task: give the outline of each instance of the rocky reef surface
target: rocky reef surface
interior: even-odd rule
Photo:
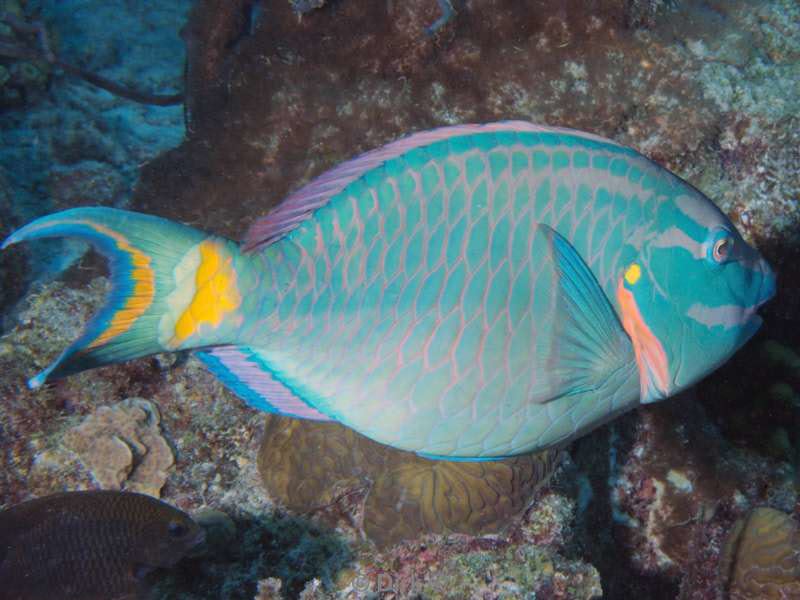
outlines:
[[[153,93],[185,90],[185,107],[148,107],[117,97],[57,69],[41,68],[37,79],[19,79],[33,69],[8,56],[1,63],[21,92],[0,111],[0,235],[41,212],[88,204],[132,207],[235,237],[287,193],[346,158],[407,133],[438,125],[514,118],[590,130],[634,147],[684,177],[712,197],[779,272],[779,295],[764,309],[764,330],[729,363],[687,395],[640,409],[575,443],[550,476],[492,528],[419,536],[374,546],[381,506],[369,506],[372,478],[346,478],[298,490],[298,478],[321,476],[303,461],[319,461],[314,435],[294,437],[297,447],[264,479],[257,464],[271,433],[263,415],[245,407],[190,356],[164,355],[77,375],[32,392],[24,383],[62,350],[101,303],[108,287],[102,262],[91,253],[69,268],[58,282],[49,278],[85,252],[82,247],[45,244],[0,255],[0,306],[5,312],[0,347],[0,507],[56,491],[100,487],[145,490],[193,513],[209,531],[209,551],[156,582],[162,598],[617,598],[688,599],[780,597],[797,591],[800,441],[800,297],[795,293],[800,262],[800,7],[792,0],[704,2],[643,0],[451,2],[456,12],[430,32],[443,13],[436,0],[314,2],[217,0],[155,2],[5,1],[2,8],[43,22],[63,59]],[[759,526],[777,541],[766,545],[750,533]],[[785,568],[761,568],[763,562],[786,564]],[[472,491],[454,492],[457,502]]]
[[[4,140],[0,147],[0,188],[5,199],[0,207],[0,235],[6,236],[11,229],[41,214],[75,206],[96,205],[124,207],[129,204],[141,165],[164,151],[181,144],[185,130],[182,106],[156,106],[133,102],[88,83],[84,78],[46,61],[48,56],[83,72],[103,77],[122,86],[155,94],[182,91],[185,48],[178,32],[188,13],[190,1],[146,2],[71,0],[67,3],[50,0],[0,0],[0,129]],[[25,282],[61,271],[85,252],[85,245],[51,240],[26,251],[32,256],[25,270],[13,269]],[[20,297],[16,291],[5,287],[0,294],[0,310]],[[9,259],[4,257],[0,269],[4,271]],[[11,74],[4,82],[3,72]]]

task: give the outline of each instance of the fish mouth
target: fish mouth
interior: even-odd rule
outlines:
[[[757,297],[759,298],[756,303],[744,309],[742,322],[753,328],[753,332],[760,327],[763,322],[762,318],[757,312],[761,307],[772,299],[776,294],[776,278],[774,273],[767,263],[761,258],[758,266],[761,276]]]
[[[776,293],[776,278],[775,274],[768,264],[762,259],[759,264],[762,275],[760,284],[759,295],[760,299],[756,307],[757,308],[772,299]]]
[[[741,319],[741,323],[746,326],[753,326],[760,327],[764,320],[758,312],[759,308],[768,300],[764,300],[756,304],[746,308],[743,311]]]

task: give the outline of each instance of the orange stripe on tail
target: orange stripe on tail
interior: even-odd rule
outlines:
[[[66,219],[59,222],[65,224],[86,226],[109,238],[113,239],[120,251],[130,255],[133,268],[130,275],[134,282],[133,292],[127,299],[124,306],[114,314],[107,328],[86,347],[91,348],[103,345],[111,339],[130,329],[135,321],[151,306],[155,291],[155,274],[150,266],[151,258],[140,250],[131,244],[127,238],[118,232],[90,220],[74,219]],[[54,223],[48,223],[47,227],[52,227]]]

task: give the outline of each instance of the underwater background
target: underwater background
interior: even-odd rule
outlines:
[[[165,355],[85,372],[32,392],[25,383],[74,339],[109,289],[105,263],[77,242],[51,241],[11,248],[0,254],[0,508],[64,490],[118,489],[148,493],[190,513],[206,529],[208,550],[152,577],[153,598],[622,598],[683,599],[800,597],[800,296],[797,292],[800,251],[800,6],[795,0],[698,2],[674,0],[525,1],[521,0],[0,0],[0,236],[38,216],[74,206],[112,206],[156,214],[234,238],[292,190],[345,159],[415,131],[451,124],[518,119],[591,131],[632,147],[684,178],[713,199],[769,261],[778,275],[778,294],[763,310],[763,329],[728,363],[686,394],[627,414],[566,448],[496,463],[435,463],[380,446],[338,425],[321,425],[258,413],[230,393],[190,355]]]

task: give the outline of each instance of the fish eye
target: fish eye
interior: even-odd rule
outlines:
[[[726,231],[721,231],[716,236],[710,249],[710,257],[715,263],[720,264],[724,263],[729,259],[733,252],[735,241],[733,237]]]
[[[176,538],[183,537],[188,531],[188,527],[184,524],[178,521],[171,521],[168,526],[168,531],[171,536]]]

